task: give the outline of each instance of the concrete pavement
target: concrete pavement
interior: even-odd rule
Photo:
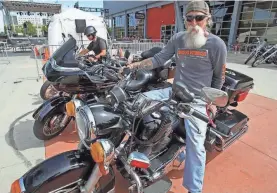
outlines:
[[[6,65],[0,63],[0,99],[1,103],[0,114],[0,151],[1,155],[0,164],[0,193],[8,193],[12,182],[32,167],[41,161],[56,154],[76,147],[78,139],[75,131],[72,126],[68,128],[58,137],[45,143],[35,138],[32,130],[33,122],[32,113],[38,106],[42,102],[38,94],[43,80],[36,81],[37,75],[35,63],[34,59],[30,58],[30,52],[11,58],[11,64]],[[277,136],[273,129],[276,124],[277,107],[274,100],[269,99],[255,95],[254,94],[265,96],[269,98],[277,99],[277,76],[273,74],[277,71],[277,66],[273,64],[267,65],[262,65],[256,68],[249,67],[249,65],[242,65],[236,63],[243,63],[245,55],[229,55],[227,67],[244,73],[254,78],[255,88],[250,92],[252,93],[239,108],[251,118],[251,132],[247,133],[244,137],[221,156],[207,166],[207,172],[205,184],[205,192],[224,192],[224,186],[231,188],[228,184],[232,178],[243,175],[248,184],[243,188],[241,184],[238,189],[229,189],[232,192],[250,192],[259,192],[249,187],[251,183],[261,192],[263,190],[256,187],[257,181],[250,180],[261,177],[262,181],[266,184],[266,180],[275,177],[271,172],[276,171],[276,142],[271,141],[273,137]],[[174,192],[180,192],[181,174],[176,175],[174,178],[180,178],[174,181],[174,186],[171,191]],[[273,181],[264,192],[273,192],[277,186]],[[264,172],[253,170],[255,168],[264,168]],[[234,184],[240,182],[240,180],[234,180]],[[251,157],[250,161],[244,157]],[[263,138],[255,138],[258,135]],[[261,143],[266,140],[268,143]],[[267,174],[270,178],[265,177]],[[223,179],[221,175],[225,175]]]
[[[30,53],[25,54],[19,52],[18,56],[11,58],[11,63],[7,65],[2,63],[0,66],[0,99],[1,103],[0,112],[0,151],[1,155],[0,168],[0,193],[8,193],[12,182],[36,164],[45,159],[45,148],[43,142],[35,138],[32,130],[33,122],[32,113],[42,101],[38,94],[42,81],[37,82],[36,80],[37,76],[35,63],[34,59],[30,59]]]

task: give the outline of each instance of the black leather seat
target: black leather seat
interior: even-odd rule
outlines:
[[[163,49],[160,47],[154,47],[150,49],[141,53],[141,57],[144,59],[150,58],[154,56],[154,55],[158,53]]]

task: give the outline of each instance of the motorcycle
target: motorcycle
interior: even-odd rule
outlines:
[[[40,96],[43,100],[47,100],[51,98],[56,95],[61,94],[66,95],[69,93],[62,92],[58,90],[53,85],[53,83],[48,80],[46,80],[41,87],[40,92]],[[127,50],[126,51],[124,57],[125,58],[117,58],[113,59],[108,56],[106,59],[105,63],[108,65],[111,65],[112,67],[119,68],[124,66],[128,63],[128,59],[131,53]],[[141,53],[140,57],[134,57],[132,61],[132,62],[136,62],[141,61],[148,58],[152,57],[162,49],[163,48],[158,47],[154,47],[150,49]],[[89,57],[96,57],[93,55],[87,55],[84,59],[88,58]],[[77,52],[78,48],[76,48],[75,50],[75,54]],[[93,65],[92,63],[90,64],[87,62],[89,65]],[[72,64],[68,64],[69,66]],[[69,37],[73,38],[72,36]],[[93,64],[98,64],[96,63],[95,63]]]
[[[228,106],[235,106],[239,102],[245,99],[253,84],[253,79],[231,71],[227,79],[227,85],[221,90],[206,87],[202,88],[202,97],[207,103],[207,110],[211,104],[218,107],[217,116],[210,113],[204,114],[194,109],[191,105],[194,101],[195,97],[182,82],[176,82],[172,89],[172,96],[166,101],[152,101],[141,94],[131,97],[124,89],[130,80],[131,74],[127,76],[109,91],[107,98],[108,103],[89,103],[76,99],[72,99],[72,105],[66,110],[75,114],[80,142],[78,149],[65,152],[52,157],[42,162],[28,171],[21,177],[13,182],[11,186],[11,193],[33,193],[37,192],[62,193],[69,192],[78,193],[82,192],[89,193],[113,193],[115,186],[115,166],[121,175],[130,182],[129,192],[148,193],[168,192],[172,184],[170,180],[166,175],[169,171],[184,169],[184,160],[181,156],[185,148],[184,118],[193,121],[194,117],[207,122],[207,129],[205,145],[207,151],[222,151],[247,131],[248,117],[233,109],[229,111]]]
[[[254,48],[245,61],[244,64],[247,64],[253,57],[257,58],[256,57],[259,53],[260,52],[264,52],[265,48],[265,47],[267,43],[266,41],[263,41],[261,44],[260,39],[257,38],[257,42],[256,43],[258,44],[256,48]]]
[[[111,65],[103,64],[91,65],[85,62],[84,63],[85,57],[76,58],[76,61],[72,54],[76,44],[75,38],[71,38],[61,46],[46,63],[43,67],[43,71],[45,76],[60,93],[46,101],[32,114],[35,121],[33,128],[34,135],[39,139],[44,140],[48,140],[58,135],[63,131],[73,118],[72,114],[66,113],[66,109],[71,99],[76,98],[89,101],[100,101],[105,99],[107,93],[120,79],[117,74],[118,68]],[[135,94],[142,91],[155,89],[156,88],[162,88],[166,83],[168,69],[158,69],[154,70],[142,70],[138,71],[134,80],[129,83],[126,89],[131,93]]]
[[[264,62],[267,62],[265,63],[269,64],[273,63],[277,65],[277,45],[273,45],[275,46],[268,47],[267,49],[263,49],[259,52],[258,53],[256,57],[255,58],[255,59],[252,64],[252,67],[256,67]]]

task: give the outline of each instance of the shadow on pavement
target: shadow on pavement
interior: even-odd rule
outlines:
[[[5,136],[6,143],[10,146],[12,147],[14,153],[18,158],[22,160],[27,167],[32,167],[31,163],[20,151],[26,150],[31,148],[44,147],[44,144],[34,136],[32,129],[34,121],[32,120],[27,120],[21,121],[21,119],[34,112],[34,110],[33,110],[26,113],[14,120],[11,124],[9,128],[9,130]],[[41,161],[42,160],[37,160],[37,163]]]
[[[273,64],[274,63],[270,64],[266,64],[266,63],[258,65],[257,67],[252,67],[252,63],[248,64],[247,64],[249,68],[262,68],[266,69],[277,70],[277,65]]]

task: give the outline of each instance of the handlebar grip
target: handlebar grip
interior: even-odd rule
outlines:
[[[209,119],[208,116],[196,110],[189,106],[182,106],[184,105],[180,106],[182,108],[178,109],[182,112],[187,113],[185,114],[190,114],[195,117],[205,122],[209,123]]]
[[[163,106],[164,106],[164,104],[160,102],[159,102],[156,104],[147,106],[147,107],[142,110],[142,115],[150,114],[158,110]]]
[[[209,123],[209,120],[208,116],[196,110],[194,110],[192,114],[192,115],[201,120],[205,122]]]

